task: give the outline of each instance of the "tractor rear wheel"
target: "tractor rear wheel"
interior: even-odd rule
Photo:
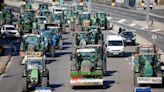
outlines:
[[[22,83],[21,87],[23,92],[28,92],[28,86],[27,79],[28,78],[24,77],[23,76]]]
[[[44,87],[48,87],[49,84],[48,79],[47,77],[42,77],[41,86]]]

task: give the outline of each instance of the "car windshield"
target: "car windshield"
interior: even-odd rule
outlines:
[[[43,68],[42,65],[42,61],[40,60],[28,60],[27,69],[42,69]]]
[[[37,37],[35,36],[30,36],[26,38],[25,41],[27,43],[35,44],[38,45],[39,41]]]
[[[6,30],[15,30],[15,27],[6,27]]]
[[[108,46],[122,46],[123,44],[123,42],[118,40],[119,41],[116,40],[114,41],[108,41]]]
[[[134,36],[132,32],[123,32],[122,35],[124,37],[134,37]]]

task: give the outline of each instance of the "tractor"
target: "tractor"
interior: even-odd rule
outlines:
[[[34,17],[33,19],[34,16],[29,12],[23,12],[25,13],[21,13],[20,16],[19,28],[20,34],[21,32],[23,36],[24,33],[32,33],[33,27],[33,21]]]
[[[105,71],[106,63],[105,58],[102,58],[103,55],[100,55],[99,51],[100,51],[99,47],[94,47],[90,46],[92,47],[87,47],[81,48],[76,50],[75,54],[72,54],[70,57],[71,62],[72,60],[71,65],[71,70],[70,74],[71,80],[70,78],[70,83],[72,87],[81,86],[101,86],[105,85],[103,84],[104,78],[103,80],[103,75],[106,70]]]
[[[43,40],[43,39],[40,35],[32,34],[26,34],[22,36],[22,40],[20,46],[20,55],[23,59],[21,62],[20,60],[20,64],[25,64],[25,63],[27,59],[26,58],[26,54],[24,53],[29,52],[38,52],[38,51],[43,53],[43,55],[46,51],[45,46]]]
[[[49,9],[48,5],[49,7],[48,3],[40,3],[39,6],[38,10],[40,11],[43,10],[49,10]]]
[[[49,23],[49,19],[45,16],[36,16],[34,24],[35,33],[39,33],[41,31],[45,30],[46,24]]]
[[[32,4],[30,1],[26,1],[21,5],[20,10],[21,13],[25,11],[25,10],[29,10],[33,9]]]
[[[22,77],[21,90],[24,92],[29,92],[31,90],[36,88],[37,87],[48,87],[49,85],[49,71],[46,67],[45,58],[40,54],[38,53],[40,52],[31,52],[27,53],[28,58],[26,63],[25,66],[25,70],[23,72]]]
[[[74,47],[77,48],[87,45],[88,41],[88,39],[87,32],[75,32],[73,35],[74,42],[73,43]]]
[[[64,16],[64,12],[63,11],[59,11],[57,12],[53,12],[52,18],[51,19],[51,23],[58,24],[60,25],[62,32],[63,33],[65,33],[65,29],[66,31],[65,27]]]
[[[95,14],[96,16],[96,24],[103,29],[107,30],[108,28],[108,23],[107,14],[105,13],[99,12]]]
[[[40,10],[38,15],[41,16],[46,16],[48,19],[51,15],[51,12],[50,11],[45,9],[46,10]]]
[[[82,12],[84,13],[80,14],[79,19],[79,23],[82,27],[81,26],[82,30],[81,28],[82,31],[87,31],[89,27],[89,25],[90,27],[92,23],[91,14],[87,12]]]
[[[41,36],[42,35],[44,39],[45,48],[46,47],[48,47],[48,51],[50,52],[52,57],[55,56],[55,49],[61,49],[59,50],[63,49],[63,41],[61,32],[61,28],[58,26],[50,25],[48,26],[47,24],[46,30],[42,32]]]
[[[164,64],[162,63],[161,62],[160,57],[160,53],[158,51],[157,47],[154,45],[141,45],[139,46],[138,46],[135,53],[132,57],[133,64],[134,80],[134,85],[137,86],[141,86],[141,84],[162,84],[162,78],[164,75]]]
[[[13,17],[12,10],[13,12],[12,8],[8,7],[5,7],[2,11],[2,16],[3,16],[2,20],[2,24],[12,24]]]
[[[73,11],[70,9],[65,9],[64,11],[64,15],[65,25],[68,26],[73,22],[74,22],[73,17]]]
[[[90,26],[87,34],[88,38],[88,43],[91,44],[102,44],[103,46],[103,34],[101,32],[99,27],[95,26]]]

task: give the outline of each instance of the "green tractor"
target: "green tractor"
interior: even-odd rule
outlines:
[[[101,30],[99,27],[95,26],[90,26],[87,34],[88,40],[88,44],[102,44],[103,46],[103,39],[104,37],[100,30]]]
[[[36,88],[37,87],[48,87],[49,85],[49,72],[47,68],[46,69],[45,58],[41,56],[37,56],[41,54],[39,54],[35,52],[31,53],[27,53],[28,57],[29,57],[27,61],[25,66],[25,70],[23,71],[22,78],[21,88],[22,92],[29,92],[31,90]]]
[[[57,24],[60,25],[61,29],[62,29],[62,33],[65,33],[66,27],[65,28],[64,16],[64,12],[63,11],[59,11],[57,12],[53,12],[52,18],[51,19],[51,23]]]
[[[134,64],[133,68],[134,76],[134,85],[137,86],[141,86],[141,84],[162,84],[164,75],[163,69],[164,71],[164,66],[161,62],[160,57],[160,55],[155,45],[140,45],[142,46],[138,46],[136,52],[132,57],[133,64]]]
[[[22,4],[24,5],[21,5],[20,10],[21,13],[25,11],[25,10],[29,10],[33,9],[32,4],[30,1],[26,1]]]
[[[87,33],[88,32],[75,32],[73,35],[74,43],[73,41],[73,45],[76,49],[77,48],[87,45],[88,40]]]
[[[23,35],[25,33],[32,33],[33,27],[33,18],[34,20],[33,16],[34,17],[31,13],[27,12],[23,12],[25,13],[21,13],[20,16],[19,29],[19,30],[22,34]]]
[[[95,14],[96,16],[96,24],[103,29],[107,30],[108,28],[108,23],[107,14],[105,13],[99,12]]]
[[[46,24],[50,23],[49,22],[49,19],[45,16],[36,16],[35,21],[33,25],[34,25],[35,32],[38,33],[40,31],[41,31],[45,30],[46,26]]]
[[[49,9],[48,5],[49,7],[48,3],[40,3],[39,6],[38,10],[40,11],[43,10],[49,10]]]
[[[104,82],[103,76],[106,70],[105,68],[106,66],[106,59],[101,56],[104,56],[99,54],[102,54],[98,51],[102,50],[98,48],[100,47],[89,46],[89,47],[78,49],[76,51],[74,55],[73,53],[70,57],[71,62],[72,60],[71,66],[71,70],[70,74],[71,80],[70,78],[70,83],[72,87],[79,86],[102,86],[104,85],[103,80]]]
[[[2,20],[2,24],[12,24],[13,16],[12,12],[13,10],[13,9],[9,7],[5,7],[2,11],[2,16],[3,16]]]
[[[43,9],[45,10],[40,10],[38,15],[41,16],[46,16],[48,19],[51,15],[51,12],[49,10]]]
[[[79,19],[79,23],[82,27],[81,26],[82,30],[81,28],[82,31],[87,31],[90,25],[91,26],[92,25],[92,21],[91,14],[87,12],[82,12],[84,13],[80,14]]]
[[[25,64],[26,60],[27,60],[26,57],[26,52],[42,52],[44,54],[46,51],[45,45],[44,44],[43,39],[40,35],[32,34],[25,34],[24,36],[23,34],[22,40],[20,46],[20,55],[23,59],[24,60],[20,61],[20,64]]]
[[[74,17],[73,11],[70,9],[65,9],[64,11],[64,15],[65,25],[68,26],[72,23],[74,22],[73,15]]]

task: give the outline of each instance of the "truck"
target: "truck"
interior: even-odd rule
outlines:
[[[104,56],[102,52],[101,54],[101,50],[104,51],[101,48],[101,44],[100,46],[92,45],[93,46],[83,47],[85,48],[80,48],[76,50],[75,54],[72,54],[70,57],[71,62],[72,60],[71,65],[70,80],[70,84],[72,88],[76,87],[77,86],[104,86],[104,82],[103,75],[105,74],[106,70],[106,59],[105,54]]]
[[[22,79],[21,86],[22,92],[28,92],[33,89],[35,89],[35,87],[48,87],[49,85],[49,70],[46,68],[45,57],[42,56],[42,53],[38,52],[30,52],[26,53],[28,57],[27,61],[25,65],[25,68],[22,74]]]
[[[162,84],[164,74],[163,69],[164,71],[164,66],[162,62],[161,63],[160,54],[158,48],[154,44],[152,45],[141,45],[136,48],[136,51],[133,56],[132,54],[133,68],[134,84],[134,85],[139,86],[141,86],[141,84]]]

